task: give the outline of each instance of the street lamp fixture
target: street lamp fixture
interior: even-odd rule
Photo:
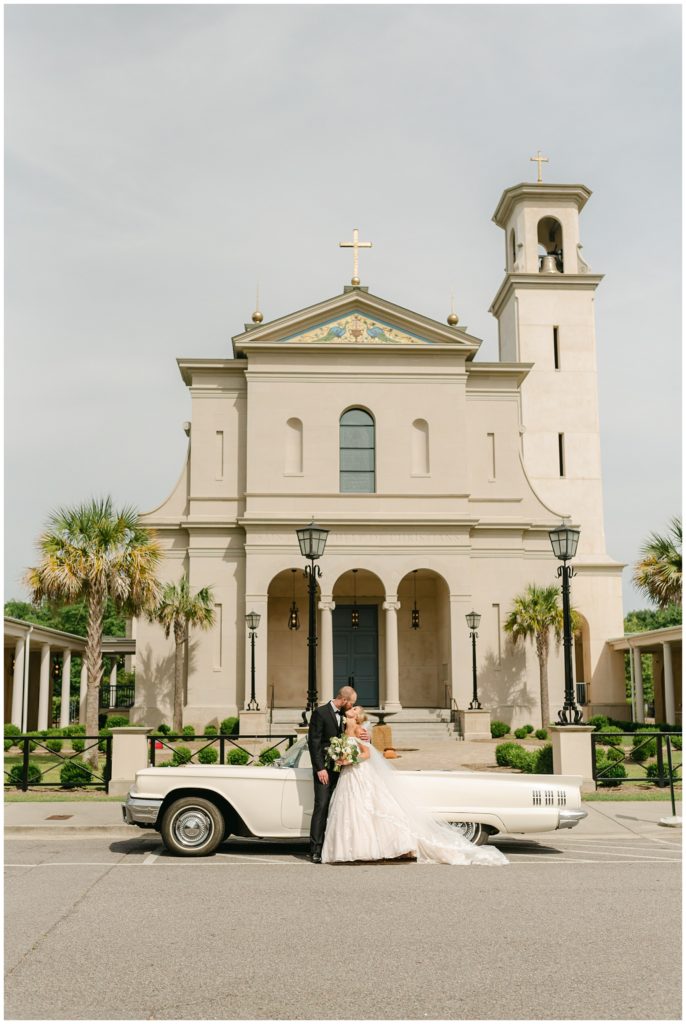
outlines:
[[[478,613],[472,611],[466,615],[466,619],[472,642],[472,664],[473,686],[473,695],[472,700],[469,705],[469,710],[481,710],[482,706],[478,699],[477,682],[476,642],[478,634],[477,630],[482,616]]]
[[[417,606],[416,593],[416,582],[417,570],[413,570],[413,608],[411,614],[411,628],[415,630],[420,628],[420,613]]]
[[[295,577],[296,569],[291,569],[292,575],[293,586],[292,601],[289,613],[288,622],[288,626],[289,630],[296,631],[300,629],[299,613],[295,597]]]
[[[572,566],[567,564],[576,555],[580,534],[580,530],[563,523],[555,529],[548,532],[554,554],[563,564],[558,567],[557,574],[562,581],[563,613],[563,634],[565,693],[563,708],[558,712],[558,725],[576,725],[582,723],[582,712],[575,701],[572,661],[572,636],[570,594],[570,580],[575,574]]]
[[[247,706],[247,710],[252,711],[259,711],[259,706],[256,700],[255,687],[255,641],[256,631],[259,625],[260,619],[260,614],[253,611],[246,614],[245,618],[248,629],[250,633],[251,651],[251,698]]]
[[[308,726],[307,714],[315,709],[317,704],[316,657],[317,638],[316,623],[316,603],[317,579],[321,577],[321,568],[314,562],[323,555],[329,531],[318,525],[312,520],[307,526],[296,530],[301,554],[311,562],[305,568],[304,573],[308,583],[309,606],[308,645],[308,680],[307,703],[302,715],[302,726]]]

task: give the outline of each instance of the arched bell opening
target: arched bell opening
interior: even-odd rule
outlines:
[[[563,245],[563,235],[561,223],[555,218],[547,216],[541,219],[538,223],[537,233],[539,268],[539,273],[564,273]]]
[[[334,694],[341,686],[350,685],[356,689],[359,705],[378,708],[385,694],[385,625],[382,607],[385,599],[385,588],[381,579],[374,573],[361,567],[345,571],[336,581],[333,590],[334,611],[332,620],[333,640],[333,684]]]
[[[267,630],[267,694],[269,705],[278,708],[304,708],[307,698],[307,681],[308,659],[307,643],[308,629],[308,585],[301,566],[280,571],[271,581],[268,588],[268,621],[264,626]]]
[[[399,612],[398,618],[399,680],[400,702],[404,708],[449,707],[452,688],[451,669],[450,614],[449,588],[444,578],[433,570],[420,568],[405,574],[398,587]]]

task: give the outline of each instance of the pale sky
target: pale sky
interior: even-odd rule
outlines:
[[[266,321],[336,294],[350,278],[350,254],[337,246],[357,226],[375,248],[361,254],[363,283],[374,293],[443,321],[454,290],[461,324],[484,341],[478,359],[497,359],[497,324],[487,310],[503,278],[504,242],[491,217],[504,187],[536,178],[529,157],[539,149],[550,158],[544,180],[585,184],[594,192],[580,219],[584,256],[594,272],[606,274],[596,298],[600,413],[608,554],[631,564],[650,531],[662,531],[681,506],[681,188],[681,13],[679,5],[361,6],[5,6],[6,127],[6,515],[5,597],[26,597],[20,575],[35,559],[35,541],[51,508],[107,493],[144,511],[159,505],[175,484],[184,458],[190,403],[175,357],[224,357],[254,308],[257,279]],[[630,568],[624,570],[625,612],[648,603],[630,587]]]

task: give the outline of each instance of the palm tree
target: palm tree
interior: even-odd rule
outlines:
[[[42,559],[37,566],[28,570],[25,579],[35,603],[48,599],[70,604],[84,599],[88,611],[86,652],[87,675],[86,724],[87,735],[98,735],[99,688],[104,666],[101,653],[103,616],[109,596],[116,608],[131,616],[155,604],[159,596],[156,568],[161,558],[161,550],[152,532],[139,525],[137,511],[130,506],[114,511],[111,497],[91,501],[72,508],[61,508],[52,513],[38,543]],[[95,745],[87,758],[96,768],[98,752]]]
[[[674,517],[671,522],[668,535],[664,537],[654,533],[649,536],[641,551],[641,557],[634,567],[633,582],[645,595],[662,610],[672,604],[682,605],[682,520],[678,517]]]
[[[530,638],[535,645],[539,666],[540,696],[542,727],[546,728],[550,722],[550,714],[548,688],[548,661],[551,630],[558,646],[563,636],[564,628],[563,612],[558,602],[559,590],[555,585],[540,587],[530,583],[523,595],[516,596],[513,606],[504,624],[504,628],[516,646]],[[572,609],[572,631],[576,632],[580,625],[576,612]]]
[[[150,621],[156,621],[163,625],[166,638],[173,630],[175,645],[175,672],[172,728],[178,733],[182,728],[183,704],[183,645],[187,642],[189,625],[197,626],[202,629],[210,629],[214,622],[214,600],[211,586],[199,590],[195,596],[191,595],[188,577],[183,575],[178,584],[169,583],[164,586],[158,605],[149,615]]]

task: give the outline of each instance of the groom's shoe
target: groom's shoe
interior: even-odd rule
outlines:
[[[322,863],[321,849],[315,849],[311,854],[311,858],[312,862],[318,864]]]

